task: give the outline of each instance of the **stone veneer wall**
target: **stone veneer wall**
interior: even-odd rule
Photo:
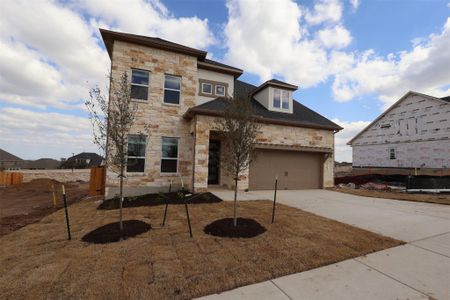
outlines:
[[[178,185],[180,181],[180,175],[188,189],[192,187],[193,136],[191,132],[190,122],[183,119],[183,115],[187,109],[195,105],[197,78],[197,58],[190,56],[142,46],[119,41],[115,41],[112,58],[112,78],[118,80],[124,72],[129,72],[131,78],[131,68],[148,70],[150,74],[149,96],[147,101],[136,101],[139,107],[136,125],[132,128],[131,133],[144,132],[147,136],[145,169],[145,173],[128,173],[125,183],[127,187],[145,186],[158,188],[169,185],[169,181],[173,180]],[[178,174],[160,174],[160,168],[162,137],[179,137],[179,159]],[[180,105],[163,104],[164,80],[164,74],[182,76],[182,81]],[[117,174],[108,171],[107,186],[117,186],[118,182]],[[145,130],[145,124],[149,124],[147,132]]]
[[[332,131],[326,130],[268,124],[262,124],[257,140],[258,143],[277,145],[302,146],[323,148],[321,147],[334,148],[334,135]],[[208,163],[207,150],[209,146],[209,140],[210,130],[214,130],[215,125],[217,122],[217,118],[208,116],[198,116],[194,119],[196,131],[195,137],[196,141],[194,187],[196,191],[207,189],[207,181]],[[331,187],[334,183],[334,161],[333,154],[325,160],[323,170],[323,187]],[[239,189],[248,189],[248,169],[240,178],[238,185]],[[221,170],[221,183],[230,188],[233,184],[230,176]],[[227,151],[223,148],[222,153]]]
[[[19,170],[13,172],[18,172],[23,173],[23,182],[29,182],[35,179],[41,179],[43,178],[56,180],[60,182],[64,182],[79,181],[89,182],[90,178],[90,169],[74,169],[73,171],[70,169],[57,169],[53,170]]]
[[[139,107],[136,125],[132,128],[131,133],[144,132],[147,136],[145,169],[144,173],[128,173],[125,183],[126,188],[139,188],[140,193],[163,190],[172,179],[175,185],[179,185],[181,177],[188,188],[193,188],[197,192],[207,190],[208,160],[208,154],[210,130],[214,128],[215,118],[206,116],[198,116],[191,121],[184,120],[183,115],[189,108],[195,106],[197,79],[197,58],[119,41],[115,41],[113,49],[112,70],[112,78],[117,81],[123,73],[128,71],[131,77],[131,68],[148,70],[150,74],[149,96],[147,101],[137,101]],[[335,145],[333,131],[294,127],[264,124],[261,129],[261,133],[258,139],[258,143],[315,147],[326,147],[331,148]],[[160,174],[161,149],[162,137],[179,137],[179,163],[178,174]],[[182,85],[180,105],[163,104],[163,96],[164,74],[182,76]],[[325,161],[323,174],[324,188],[333,185],[333,156]],[[111,193],[118,184],[118,179],[115,173],[108,171],[107,180],[107,186],[111,188]],[[240,176],[239,189],[248,189],[248,171]],[[233,185],[231,177],[224,174],[224,182],[228,187]],[[143,187],[148,188],[144,192]]]

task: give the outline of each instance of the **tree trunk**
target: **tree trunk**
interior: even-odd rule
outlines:
[[[121,234],[122,238],[123,236],[123,224],[122,215],[123,197],[123,184],[124,170],[124,166],[123,162],[121,162],[120,171],[120,195],[119,214],[119,226]]]
[[[233,220],[233,224],[235,228],[237,225],[237,201],[238,183],[238,175],[236,175],[235,180],[235,185],[234,202],[234,207]]]

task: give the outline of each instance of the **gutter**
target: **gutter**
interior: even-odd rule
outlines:
[[[302,127],[320,129],[332,130],[336,133],[344,128],[341,127],[321,125],[308,123],[290,121],[282,120],[271,119],[258,116],[255,118],[256,122],[261,123],[280,125],[296,127]],[[192,108],[187,110],[183,117],[188,120],[193,118],[194,115],[198,114],[203,115],[223,117],[223,112],[214,111],[206,109],[196,108],[194,109]]]

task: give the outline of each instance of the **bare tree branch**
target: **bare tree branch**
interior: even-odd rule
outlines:
[[[229,101],[224,113],[224,117],[219,120],[216,125],[217,129],[223,137],[229,148],[224,158],[222,163],[226,171],[232,175],[235,182],[234,213],[234,226],[237,226],[237,194],[239,177],[242,172],[248,169],[251,162],[255,156],[255,145],[256,139],[260,126],[255,120],[253,107],[249,98],[245,99],[235,98],[227,100]]]

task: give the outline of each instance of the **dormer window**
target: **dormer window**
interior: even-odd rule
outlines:
[[[289,108],[289,91],[285,90],[278,89],[274,89],[273,92],[273,107],[276,108],[280,109],[284,109],[288,110]]]

